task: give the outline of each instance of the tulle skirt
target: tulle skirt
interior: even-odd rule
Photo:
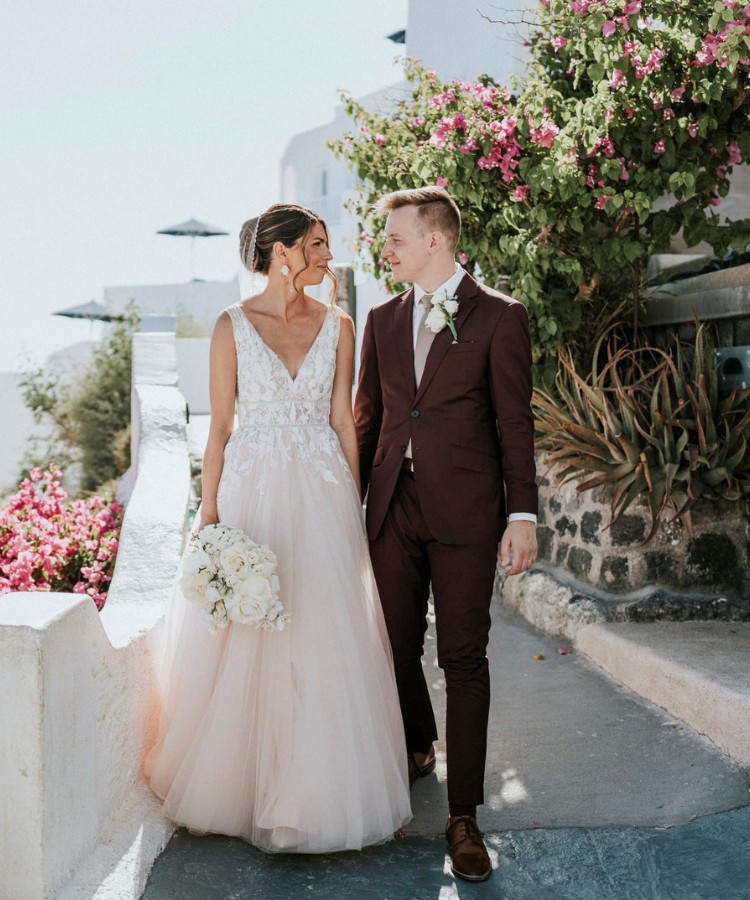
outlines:
[[[255,541],[269,544],[279,557],[280,599],[293,620],[279,633],[233,623],[215,635],[177,587],[167,622],[163,704],[158,741],[148,756],[146,767],[153,791],[163,800],[165,813],[175,822],[196,831],[238,836],[267,851],[317,853],[358,848],[385,840],[411,818],[405,745],[389,645],[369,558],[361,508],[354,483],[341,453],[317,449],[303,442],[267,464],[268,456],[245,453],[237,432],[227,448],[218,499],[221,522],[243,529]]]

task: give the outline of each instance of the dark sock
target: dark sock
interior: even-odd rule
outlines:
[[[449,813],[450,817],[467,816],[476,817],[476,812],[477,808],[476,806],[449,804]]]

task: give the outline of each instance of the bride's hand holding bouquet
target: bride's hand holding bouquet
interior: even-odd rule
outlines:
[[[224,628],[230,622],[249,624],[268,630],[281,631],[290,623],[290,616],[283,613],[283,606],[279,601],[279,581],[277,573],[277,558],[269,546],[257,544],[239,529],[218,523],[203,525],[199,532],[191,537],[183,559],[181,586],[185,597],[198,606],[214,632]]]

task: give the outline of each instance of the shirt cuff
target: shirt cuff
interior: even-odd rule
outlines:
[[[537,524],[537,517],[535,514],[522,512],[518,512],[509,514],[508,519],[509,522],[518,521],[528,521]]]

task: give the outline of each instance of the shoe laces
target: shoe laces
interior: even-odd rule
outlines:
[[[456,821],[449,825],[448,832],[456,835],[456,843],[460,843],[468,839],[474,841],[481,841],[483,834],[478,827],[475,820],[471,817],[458,817]]]

